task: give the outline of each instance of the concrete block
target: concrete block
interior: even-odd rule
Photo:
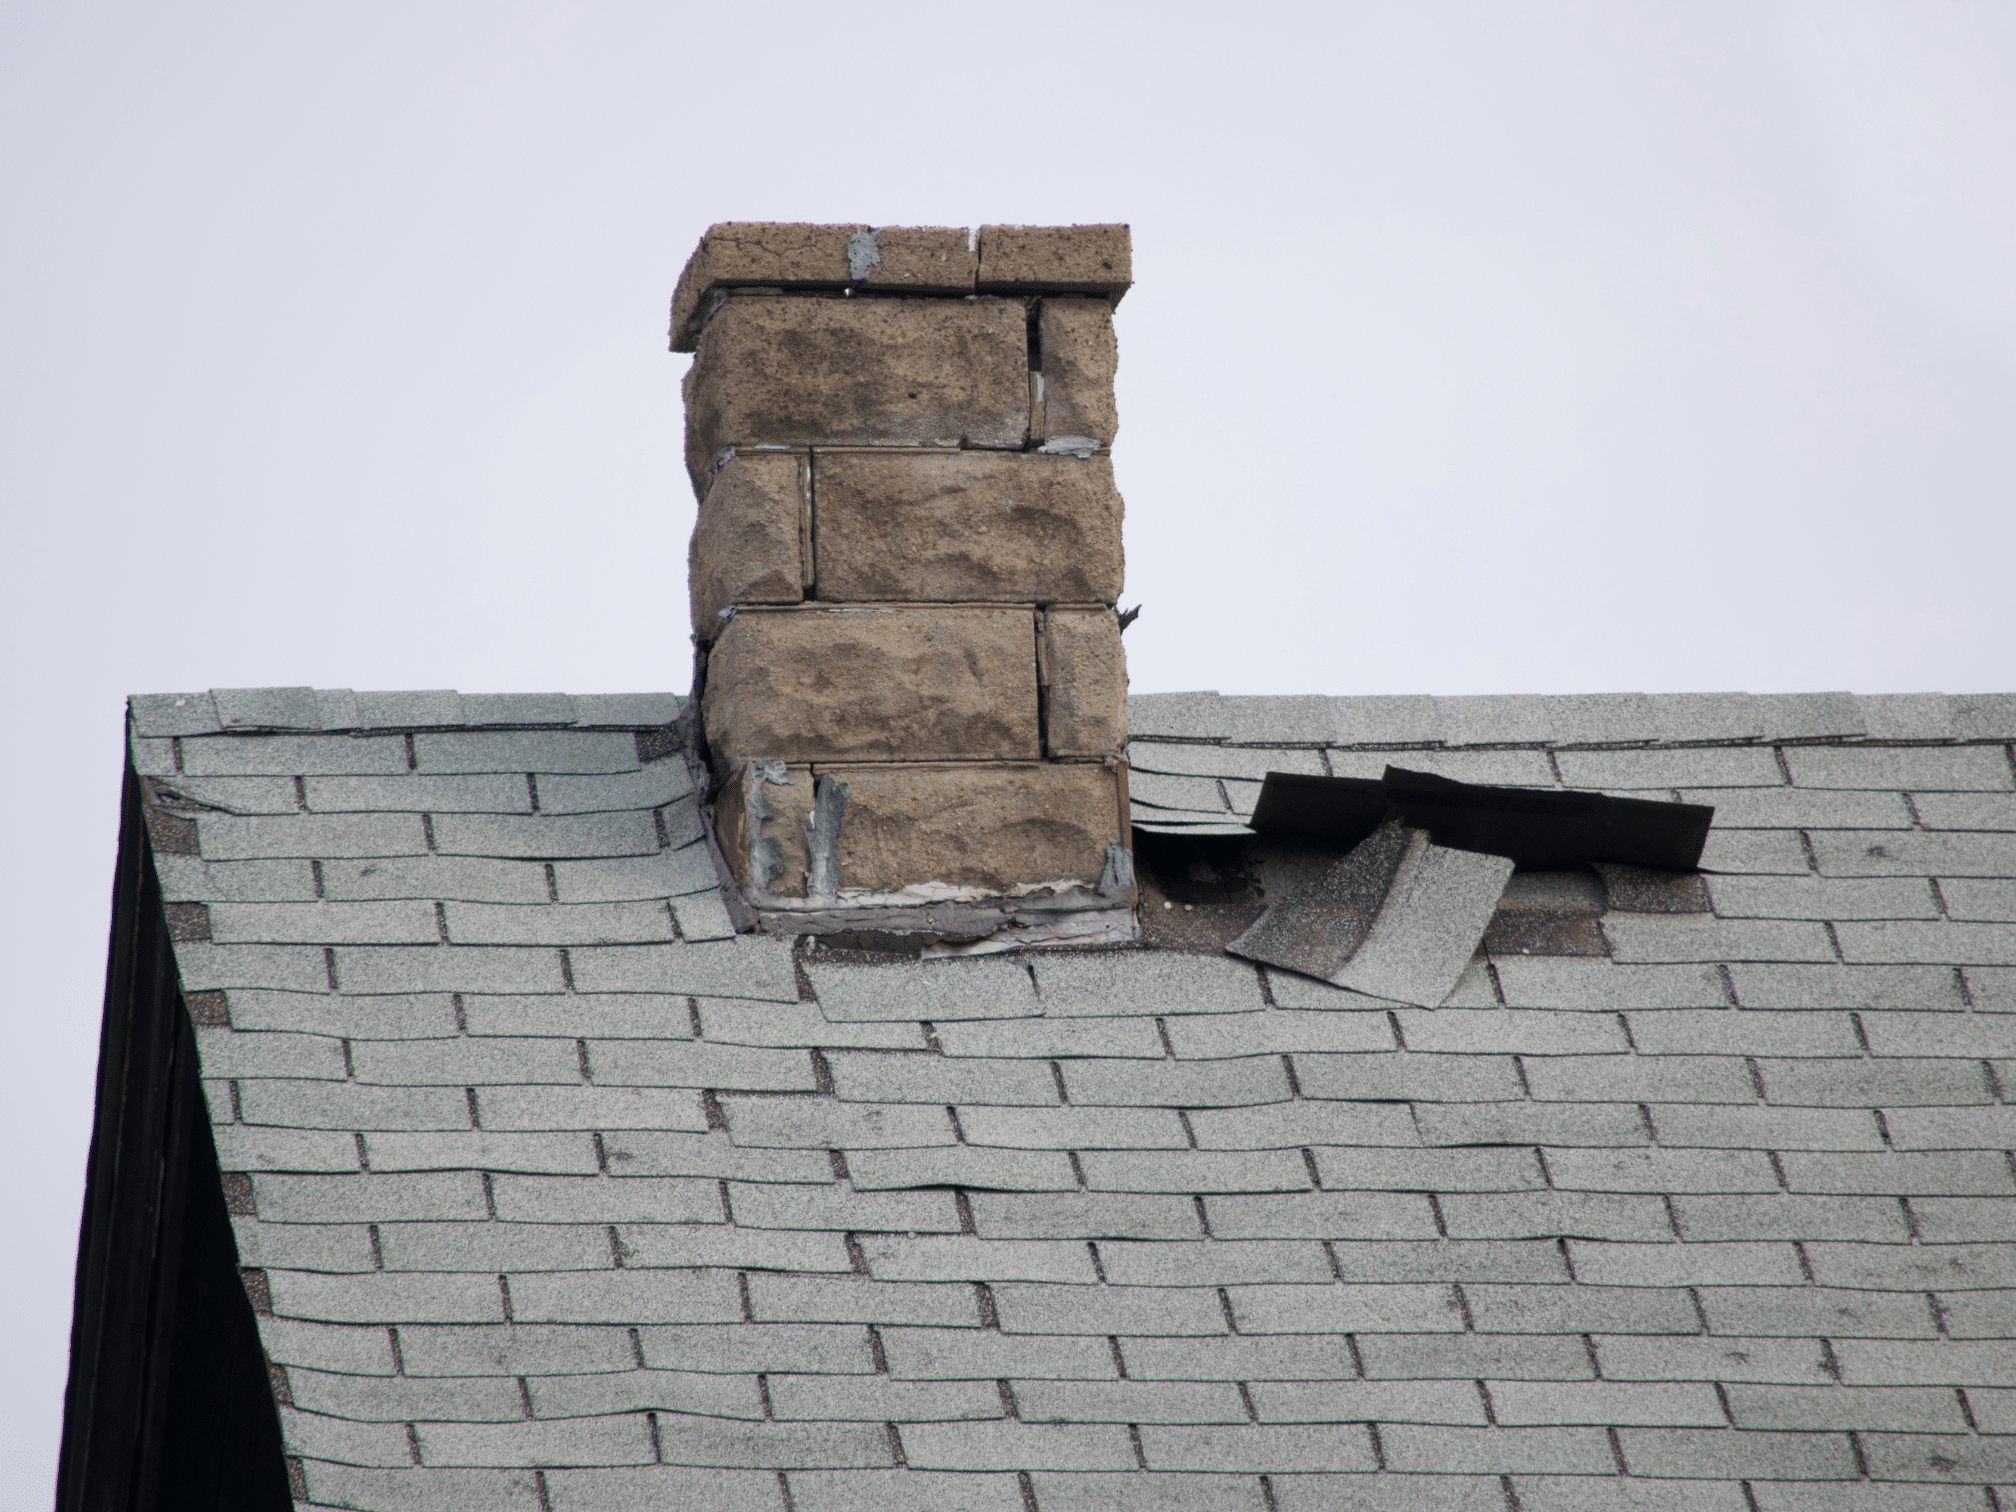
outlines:
[[[754,1316],[765,1324],[788,1323],[910,1325],[976,1329],[980,1320],[974,1288],[966,1283],[929,1283],[752,1274],[749,1279]],[[805,1353],[777,1354],[773,1363],[747,1368],[853,1373],[873,1369],[864,1330],[830,1328],[830,1348],[815,1356]]]
[[[979,261],[977,285],[983,292],[1079,292],[1104,294],[1117,303],[1131,283],[1131,231],[1126,224],[1051,226],[984,225],[975,236]]]
[[[676,352],[692,352],[711,308],[710,293],[739,286],[804,287],[841,287],[857,279],[850,264],[849,249],[855,238],[873,233],[867,225],[726,222],[709,227],[683,269],[674,296],[671,315],[671,349]]]
[[[1125,790],[1114,772],[1096,764],[821,766],[820,771],[847,785],[849,796],[838,847],[842,888],[884,895],[923,888],[934,882],[991,896],[1030,884],[1094,887],[1105,870],[1108,845],[1124,843],[1119,795]]]
[[[1126,673],[1118,619],[1109,609],[1051,609],[1042,615],[1040,644],[1043,693],[1045,751],[1050,758],[1112,756],[1124,751],[1127,742]]]
[[[1118,424],[1113,388],[1119,354],[1110,304],[1103,299],[1042,299],[1037,322],[1042,367],[1036,384],[1040,400],[1032,419],[1032,431],[1038,440],[1110,446],[1117,434]]]
[[[717,471],[700,504],[688,552],[690,610],[694,634],[711,641],[722,628],[721,612],[735,605],[802,603],[812,570],[804,549],[810,515],[810,461],[798,453],[739,452]]]
[[[723,628],[709,661],[704,714],[717,761],[731,764],[744,755],[793,761],[1031,759],[1039,755],[1034,620],[1030,610],[1005,607],[817,608],[750,609]]]
[[[980,451],[919,451],[822,450],[816,454],[817,592],[822,601],[863,602],[1115,603],[1123,575],[1122,504],[1108,459]],[[748,456],[742,453],[721,474],[724,481]],[[772,602],[747,597],[724,602]]]
[[[415,769],[423,773],[486,772],[560,774],[601,774],[635,770],[639,765],[634,737],[624,732],[578,731],[483,731],[459,730],[414,735]]]
[[[904,445],[1019,450],[1028,434],[1030,393],[1025,315],[1019,302],[878,299],[731,298],[708,324],[685,382],[687,462],[697,493],[703,492],[716,456],[724,449],[764,445]]]

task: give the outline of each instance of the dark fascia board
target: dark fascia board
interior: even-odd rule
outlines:
[[[1599,862],[1678,870],[1697,868],[1715,810],[1708,806],[1612,797],[1601,793],[1563,792],[1471,784],[1388,765],[1381,780],[1267,772],[1250,824],[1255,831],[1321,840],[1348,851],[1391,816],[1427,831],[1438,846],[1506,856],[1525,869],[1559,869]]]
[[[56,1512],[283,1512],[291,1503],[277,1415],[251,1304],[242,1284],[199,1078],[194,1032],[182,997],[149,844],[141,783],[129,764],[125,776],[95,1107],[74,1285],[70,1364],[56,1494]]]

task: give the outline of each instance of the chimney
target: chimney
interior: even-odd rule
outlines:
[[[754,928],[791,933],[880,932],[933,936],[947,948],[1131,938],[1133,893],[1126,776],[1126,683],[1116,603],[1123,579],[1122,512],[1108,453],[1115,434],[1113,309],[1131,282],[1127,226],[929,228],[727,223],[710,228],[681,276],[673,306],[672,349],[697,354],[685,382],[687,465],[700,505],[689,557],[702,749],[713,779],[713,834]]]

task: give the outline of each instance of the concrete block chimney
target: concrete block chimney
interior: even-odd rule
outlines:
[[[1127,226],[929,228],[723,223],[710,229],[684,271],[673,303],[672,349],[697,354],[685,382],[687,464],[700,506],[689,557],[702,745],[713,783],[713,832],[754,927],[801,933],[878,930],[997,944],[1131,936],[1133,895],[1126,779],[1126,682],[1116,605],[1123,578],[1122,509],[1109,462],[1116,427],[1113,310],[1131,282]]]

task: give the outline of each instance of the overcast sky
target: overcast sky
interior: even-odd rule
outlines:
[[[1133,687],[1257,693],[2009,689],[2016,614],[2016,7],[1967,1],[1481,3],[836,5],[637,3],[111,3],[17,0],[0,20],[0,165],[10,229],[0,248],[9,844],[8,1088],[0,1103],[11,1241],[0,1252],[0,1503],[48,1506],[99,1011],[125,692],[271,684],[592,692],[685,687],[684,546],[694,507],[679,467],[680,374],[663,341],[668,294],[702,228],[721,218],[923,224],[1131,222],[1138,284],[1122,306],[1118,473],[1127,501]]]

